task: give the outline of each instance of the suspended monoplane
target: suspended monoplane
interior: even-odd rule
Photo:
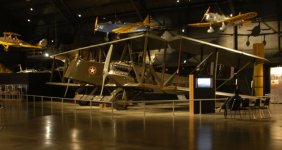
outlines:
[[[257,14],[256,12],[240,13],[238,15],[234,16],[230,16],[222,15],[216,12],[217,13],[210,12],[210,6],[206,11],[200,23],[196,23],[188,24],[188,26],[195,27],[208,27],[210,28],[206,31],[209,33],[215,32],[213,26],[220,26],[219,30],[222,31],[224,31],[225,30],[227,25],[241,25],[250,21],[245,21],[252,18],[253,18],[257,16]],[[206,20],[206,22],[202,22],[205,20]]]
[[[4,32],[2,37],[0,37],[0,44],[3,45],[5,51],[8,51],[8,48],[11,47],[18,47],[31,48],[35,48],[40,49],[46,47],[47,43],[47,40],[46,39],[42,39],[42,40],[37,43],[39,44],[31,44],[19,39],[18,37],[22,36],[21,35],[16,33],[10,32]]]
[[[122,34],[133,33],[137,32],[141,32],[150,30],[155,29],[163,29],[164,27],[159,25],[156,21],[152,20],[151,16],[148,15],[144,20],[144,21],[133,23],[121,23],[120,21],[118,22],[113,23],[113,22],[98,23],[98,18],[97,16],[95,21],[94,28],[94,33],[97,31],[106,33],[106,37],[105,38],[107,42],[108,40],[108,35],[109,33]]]

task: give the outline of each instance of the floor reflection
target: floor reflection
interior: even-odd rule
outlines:
[[[111,113],[111,111],[95,109],[91,110],[69,104],[64,104],[62,109],[61,103],[46,104],[38,103],[37,104],[21,102],[22,103],[5,103],[5,108],[0,110],[0,146],[4,149],[65,149],[75,150],[94,149],[109,149],[113,150],[136,149],[140,150],[187,149],[212,150],[213,149],[276,149],[282,146],[281,122],[280,120],[282,112],[281,106],[271,109],[274,117],[270,120],[252,120],[224,119],[223,115],[201,115],[190,116],[188,113],[172,115],[156,115],[155,113],[148,112],[145,117],[143,112],[138,113],[132,111]]]

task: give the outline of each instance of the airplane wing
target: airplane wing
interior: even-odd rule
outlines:
[[[42,46],[29,44],[27,43],[20,43],[19,45],[20,47],[31,48],[38,48],[38,49],[42,48]]]
[[[240,14],[236,16],[228,18],[229,19],[225,19],[218,22],[231,23],[238,22],[246,20],[253,18],[257,16],[257,13],[255,12],[250,12],[248,13]]]
[[[74,87],[78,87],[82,85],[81,84],[71,83],[55,82],[46,82],[46,84],[51,85],[64,86]]]
[[[17,45],[21,47],[32,48],[36,48],[40,49],[47,46],[47,40],[45,39],[43,39],[39,41],[38,44],[31,44],[20,40],[19,45]]]
[[[117,28],[113,30],[112,31],[112,32],[120,34],[127,33],[129,33],[137,29],[138,28],[143,26],[143,24],[139,23],[134,23],[136,24],[131,24],[118,28]]]
[[[128,41],[132,41],[135,49],[143,49],[143,43],[142,39],[143,39],[146,37],[150,38],[149,45],[150,45],[149,49],[165,48],[165,42],[166,40],[158,36],[151,34],[141,34],[139,35],[138,35],[130,37],[112,41],[102,43],[98,44],[91,45],[79,48],[64,52],[52,55],[49,57],[59,60],[63,61],[67,58],[71,59],[76,57],[76,55],[77,55],[84,51],[88,51],[89,49],[93,49],[101,47],[108,46],[112,44],[116,45],[119,43],[127,42]],[[161,41],[163,42],[158,42]]]
[[[232,66],[236,66],[238,63],[239,58],[241,60],[239,61],[243,64],[247,62],[270,62],[266,59],[252,54],[229,48],[215,44],[200,40],[184,36],[178,36],[173,39],[170,42],[171,47],[177,50],[179,49],[179,46],[181,42],[183,51],[187,52],[188,53],[198,55],[202,52],[205,55],[218,52],[219,54],[218,58],[218,62],[224,64]]]
[[[209,27],[213,25],[217,24],[219,23],[213,22],[205,22],[201,23],[198,23],[188,24],[188,26],[195,27]]]

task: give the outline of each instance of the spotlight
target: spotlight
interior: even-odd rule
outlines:
[[[264,35],[263,44],[266,45],[266,42],[265,37]]]
[[[247,47],[248,46],[250,45],[250,41],[248,39],[246,42]]]
[[[246,43],[247,46],[251,45],[250,44],[249,37],[251,36],[248,36]]]
[[[45,57],[49,57],[49,53],[45,52],[44,55]]]
[[[266,40],[264,38],[263,43],[265,46],[266,44]]]

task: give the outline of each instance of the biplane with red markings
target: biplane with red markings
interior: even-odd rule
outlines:
[[[164,95],[166,99],[178,97],[176,95],[187,95],[189,91],[188,84],[188,75],[196,72],[211,75],[215,77],[219,74],[217,67],[209,68],[223,64],[227,66],[241,67],[235,70],[237,71],[227,79],[223,84],[234,79],[241,71],[255,63],[267,62],[267,59],[239,51],[203,41],[179,35],[163,38],[151,33],[145,33],[143,34],[117,40],[88,46],[53,55],[54,60],[59,60],[65,62],[64,78],[69,79],[63,83],[53,82],[49,82],[50,85],[59,85],[68,87],[75,86],[79,87],[74,98],[81,101],[92,101],[96,102],[115,101],[114,106],[117,109],[125,109],[128,105],[120,101],[133,100],[144,100],[147,93],[151,96],[154,94]],[[217,92],[218,95],[223,95],[227,96],[229,94],[222,92]],[[160,99],[162,96],[158,96]]]

